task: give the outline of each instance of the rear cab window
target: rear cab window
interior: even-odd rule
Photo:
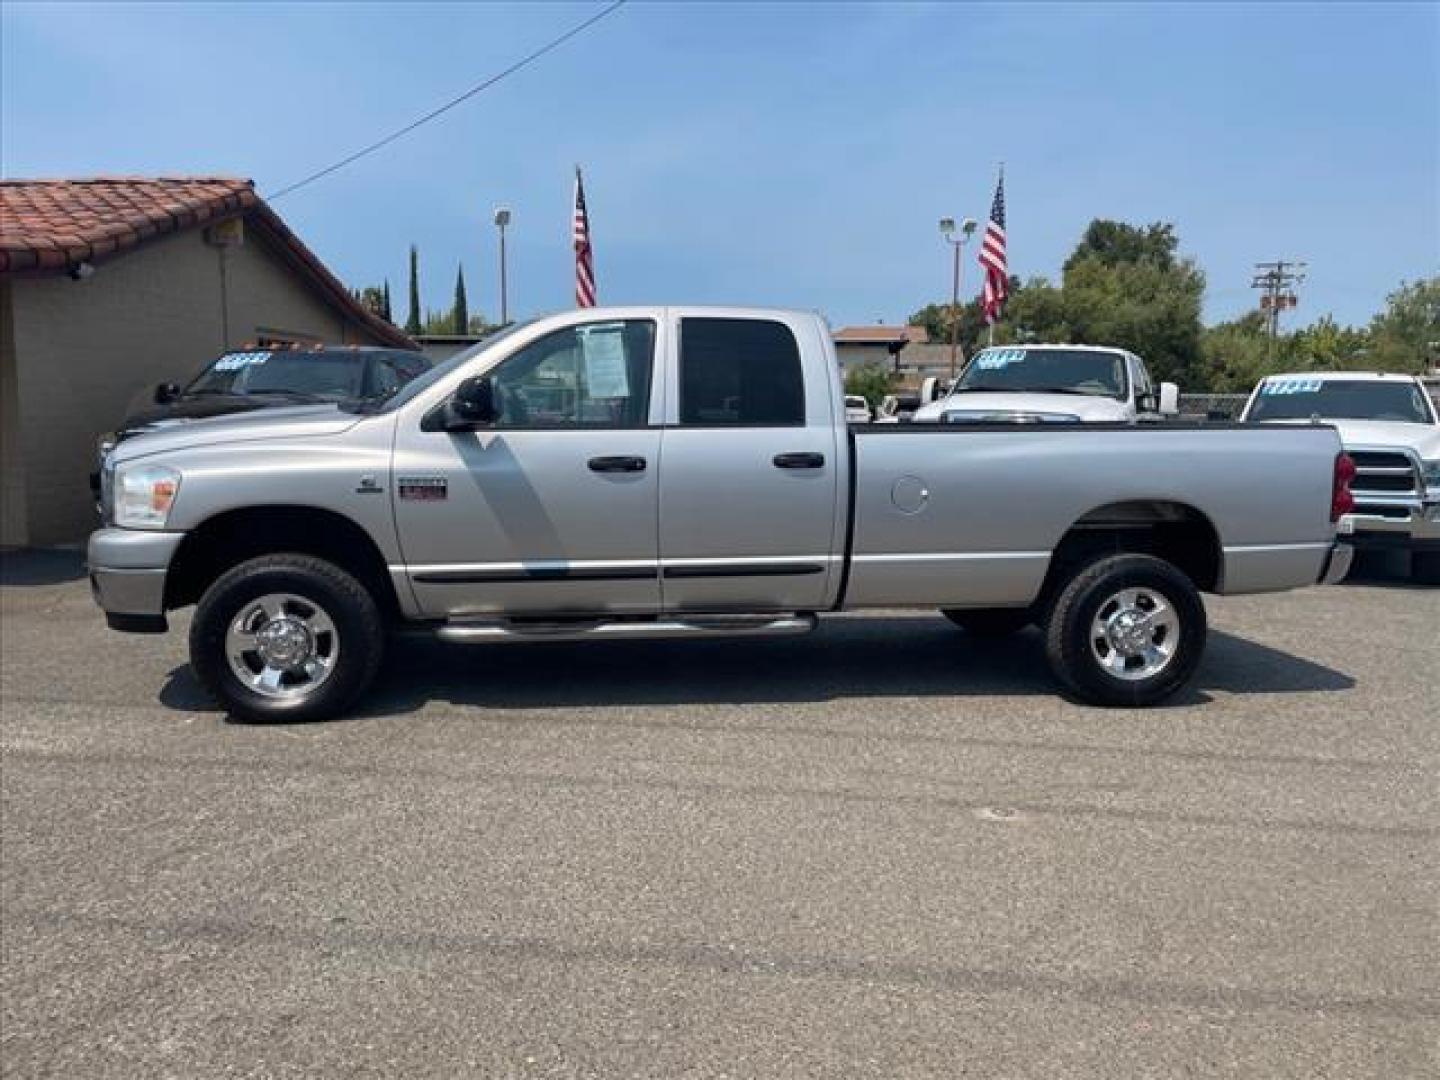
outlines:
[[[679,368],[680,424],[690,426],[730,426],[797,427],[805,425],[805,392],[799,345],[788,325],[770,320],[688,317],[681,320]]]

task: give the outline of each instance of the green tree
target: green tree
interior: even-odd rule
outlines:
[[[845,390],[847,394],[864,396],[873,410],[877,408],[885,396],[892,393],[897,381],[897,376],[885,366],[874,363],[867,363],[850,369],[846,372],[845,383]]]
[[[418,248],[412,243],[409,254],[409,310],[404,328],[407,334],[414,335],[422,332],[418,262]]]
[[[1327,313],[1310,326],[1295,331],[1284,344],[1283,355],[1293,359],[1295,367],[1313,370],[1345,370],[1369,366],[1370,336],[1365,330],[1341,326]],[[1277,348],[1277,354],[1283,351]]]
[[[1064,267],[1067,274],[1073,265],[1087,258],[1095,258],[1105,266],[1114,267],[1126,264],[1153,263],[1166,270],[1176,263],[1179,242],[1172,224],[1157,222],[1142,227],[1105,219],[1095,219],[1090,224]]]
[[[458,267],[453,306],[451,314],[453,333],[461,335],[468,333],[470,323],[463,271],[463,263]]]
[[[1076,343],[1113,345],[1131,350],[1144,358],[1155,379],[1175,381],[1187,388],[1194,388],[1204,376],[1200,355],[1201,315],[1205,278],[1191,260],[1163,260],[1144,255],[1138,261],[1109,261],[1093,253],[1068,261],[1062,285],[1063,308],[1072,339]]]
[[[388,278],[386,278],[383,285],[382,316],[386,321],[393,323],[390,287],[388,282]]]
[[[1374,317],[1369,327],[1370,349],[1363,362],[1364,366],[1379,370],[1421,373],[1440,361],[1440,274],[1411,283],[1404,283],[1387,297],[1386,308]]]
[[[1288,341],[1277,343],[1276,360],[1270,359],[1265,314],[1253,309],[1237,319],[1204,329],[1201,336],[1202,374],[1196,381],[1196,388],[1218,393],[1248,393],[1263,376],[1283,367],[1288,357]]]
[[[1063,290],[1054,286],[1042,277],[1035,277],[1013,293],[1007,302],[1003,321],[997,328],[997,340],[1025,342],[1038,341],[1053,343],[1070,343],[1073,339],[1073,331],[1068,321]]]
[[[381,287],[368,286],[355,291],[357,301],[368,311],[380,317],[384,317],[384,297]]]

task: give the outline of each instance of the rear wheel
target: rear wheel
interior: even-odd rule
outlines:
[[[1196,587],[1186,575],[1167,562],[1151,556],[1129,554],[1103,558],[1079,569],[1059,592],[1046,628],[1046,655],[1056,676],[1076,697],[1089,703],[1108,706],[1140,706],[1154,704],[1173,694],[1191,678],[1203,653],[1207,631],[1205,610]]]
[[[209,587],[199,601],[190,634],[191,665],[200,681],[234,717],[251,721],[303,721],[323,719],[342,713],[368,687],[380,665],[384,646],[384,625],[375,601],[355,578],[327,561],[304,555],[273,555],[250,560],[225,573]]]
[[[1414,580],[1422,584],[1434,586],[1440,585],[1440,551],[1413,552],[1411,569]]]
[[[1008,636],[1022,630],[1033,621],[1030,611],[1024,608],[1014,609],[997,608],[993,609],[942,609],[944,617],[973,636],[994,638]]]

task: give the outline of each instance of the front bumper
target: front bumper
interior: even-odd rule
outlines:
[[[114,629],[132,632],[163,632],[168,628],[164,605],[165,583],[169,565],[185,534],[114,528],[103,528],[92,534],[88,543],[87,560],[92,593],[98,605],[106,612],[107,624]]]
[[[1364,549],[1440,550],[1440,501],[1400,497],[1383,499],[1366,494],[1357,496],[1359,503],[1356,512],[1344,516],[1339,524],[1343,541]]]

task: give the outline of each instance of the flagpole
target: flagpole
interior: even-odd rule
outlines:
[[[998,167],[998,184],[1003,186],[1004,172],[1004,162],[1000,161]],[[989,330],[987,344],[993,346],[994,332],[994,322],[989,324]]]

